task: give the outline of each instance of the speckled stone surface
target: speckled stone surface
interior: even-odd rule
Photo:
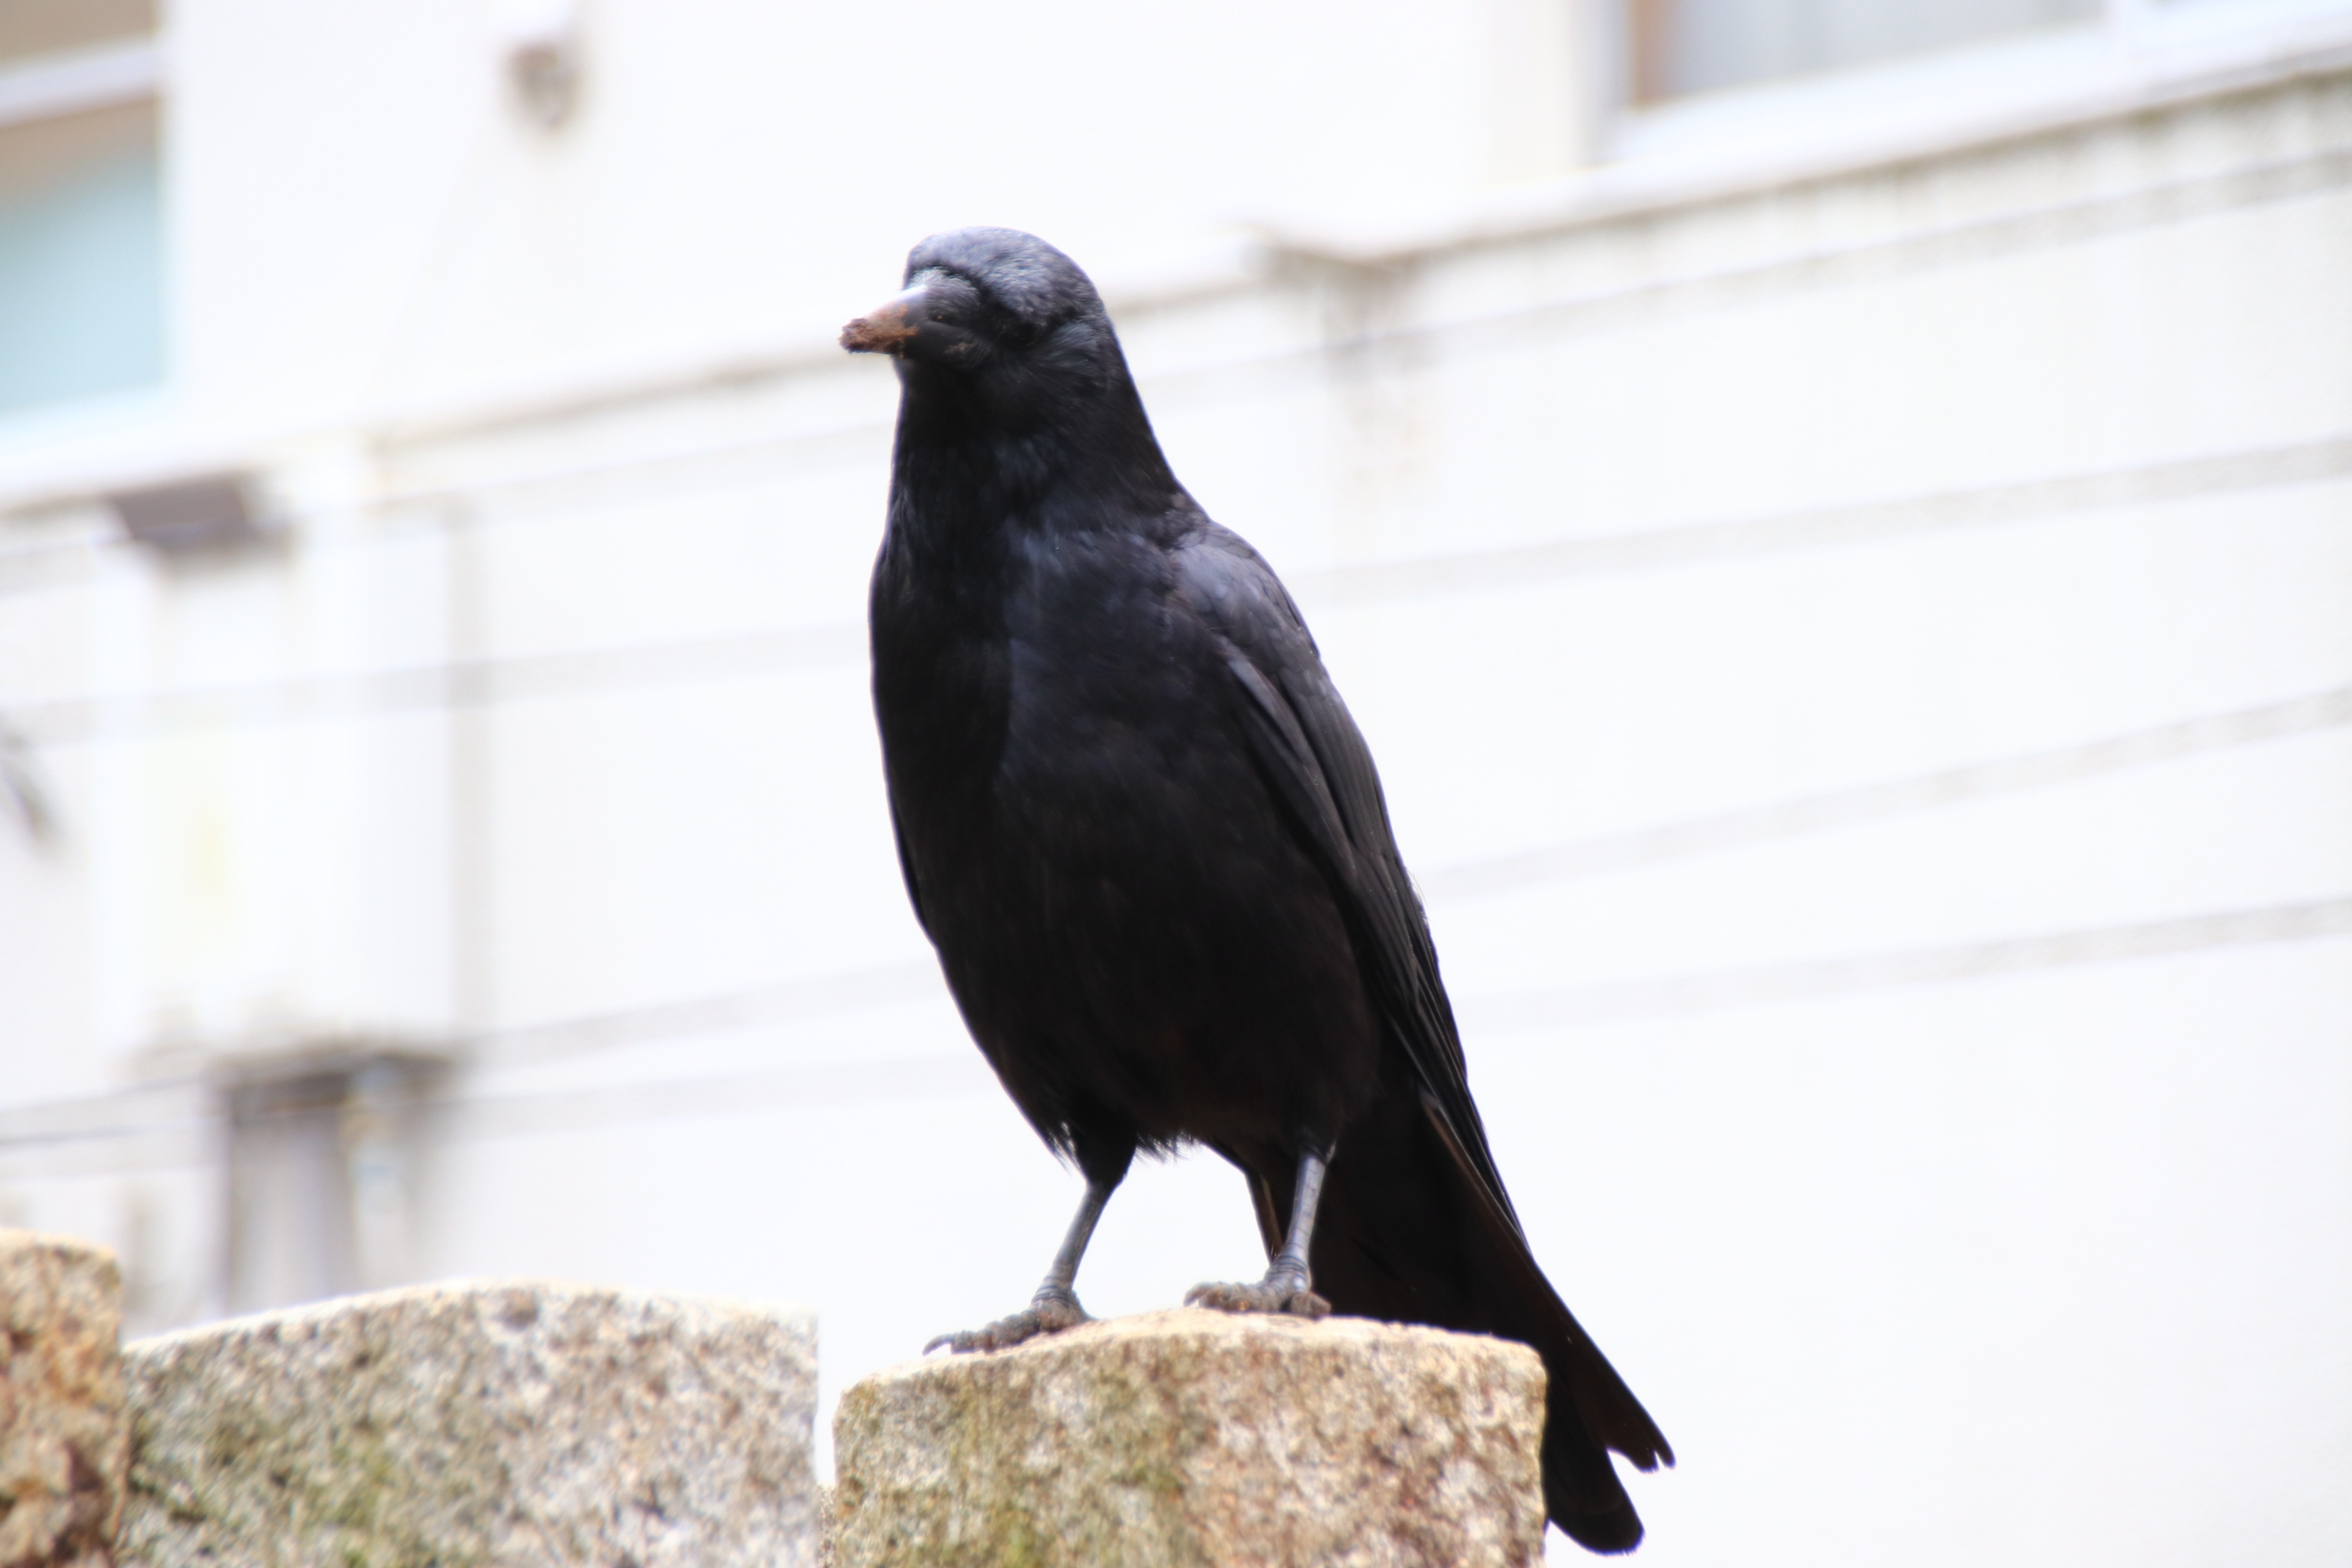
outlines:
[[[848,1389],[836,1414],[835,1549],[840,1568],[1481,1568],[1540,1563],[1543,1518],[1538,1467],[1545,1373],[1531,1350],[1493,1339],[1335,1317],[1322,1321],[1179,1310],[1083,1326],[1006,1352],[924,1360],[884,1372]]]
[[[128,1447],[124,1378],[119,1350],[121,1281],[113,1254],[90,1243],[22,1230],[0,1228],[0,1563],[11,1568],[105,1568],[123,1509]]]
[[[814,1321],[804,1315],[706,1300],[650,1296],[535,1281],[499,1281],[419,1288],[345,1299],[140,1341],[124,1349],[133,1414],[131,1498],[119,1548],[123,1568],[812,1568],[818,1550],[813,1446],[816,1361]]]

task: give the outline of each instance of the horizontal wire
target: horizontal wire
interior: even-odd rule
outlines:
[[[2330,480],[2352,475],[2352,436],[2295,445],[1858,506],[1669,526],[1500,549],[1298,572],[1289,577],[1301,598],[1342,605],[1517,587],[1549,580],[1867,542],[1915,534]],[[30,741],[51,745],[205,725],[300,721],[520,701],[647,684],[720,680],[858,663],[866,656],[866,628],[855,623],[838,623],[620,647],[427,663],[381,670],[237,683],[209,688],[23,703],[8,709],[9,722]]]
[[[862,664],[867,648],[866,628],[853,625],[829,625],[631,647],[422,664],[382,670],[233,684],[209,688],[19,705],[7,710],[16,731],[43,744],[76,743],[154,731],[241,723],[298,723],[434,710],[455,710],[642,686],[742,679],[797,670]]]
[[[1463,998],[1459,1011],[1473,1037],[1643,1017],[1672,1016],[1864,993],[1990,980],[2012,974],[2325,939],[2352,932],[2352,896],[2320,900],[1939,946]],[[982,1091],[992,1082],[976,1052],[800,1065],[779,1070],[475,1098],[457,1092],[425,1095],[406,1102],[411,1109],[448,1114],[443,1135],[494,1137],[808,1104],[891,1101]],[[82,1141],[135,1138],[202,1126],[184,1118],[90,1131]],[[59,1140],[53,1135],[0,1136],[0,1154]]]
[[[1943,492],[1911,498],[1612,532],[1516,546],[1334,567],[1293,574],[1303,595],[1318,594],[1342,605],[1422,598],[1454,592],[1514,588],[1538,581],[1654,570],[1696,563],[1874,542],[1916,535],[2325,482],[2352,475],[2352,436]]]
[[[742,991],[457,1036],[445,1050],[449,1064],[490,1070],[530,1067],[639,1045],[947,997],[936,963],[929,960],[842,972]],[[93,1116],[115,1116],[124,1103],[167,1093],[208,1100],[224,1082],[203,1073],[181,1073],[78,1098],[0,1109],[0,1151],[106,1139],[205,1125],[205,1117],[126,1122],[87,1121]],[[254,1111],[256,1121],[313,1113],[317,1107],[295,1107]],[[329,1072],[346,1052],[321,1055],[319,1069]],[[411,1043],[404,1054],[431,1058],[439,1054]],[[299,1054],[283,1058],[289,1068],[302,1064]]]
[[[2024,972],[2105,963],[2212,950],[2311,941],[2352,932],[2352,896],[2305,903],[2234,910],[1992,941],[1632,980],[1582,984],[1468,999],[1461,1011],[1467,1029],[1500,1033],[1577,1023],[1694,1013],[1846,994],[1985,980]]]
[[[527,1136],[603,1126],[838,1104],[889,1102],[1002,1092],[999,1084],[976,1048],[870,1060],[810,1064],[768,1072],[667,1079],[581,1089],[534,1091],[498,1096],[452,1098],[423,1107],[446,1114],[439,1133],[452,1140]]]
[[[2097,741],[1594,837],[1549,848],[1440,868],[1415,881],[1432,900],[1469,900],[1769,842],[2343,726],[2352,721],[2352,688],[2339,688],[2299,699],[2211,714]],[[915,1002],[944,995],[935,963],[921,960],[829,973],[766,986],[460,1037],[453,1054],[481,1068],[524,1067],[676,1038]],[[203,1082],[185,1076],[58,1104],[0,1110],[0,1149],[125,1135],[144,1129],[37,1128],[40,1120]],[[1695,983],[1631,982],[1644,995],[1656,986]]]
[[[1261,379],[1269,370],[1322,377],[1337,368],[1356,378],[1425,363],[1433,350],[1470,355],[1523,350],[1530,341],[1681,307],[1741,302],[1777,293],[2063,245],[2337,189],[2352,179],[2352,151],[2331,149],[2238,169],[1825,247],[1801,250],[1736,266],[1639,281],[1447,321],[1367,327],[1345,337],[1138,377],[1148,392],[1171,397],[1196,396],[1223,380]],[[505,489],[604,480],[639,468],[661,469],[807,450],[843,458],[866,455],[891,426],[882,418],[542,471],[416,487],[375,499],[368,509],[446,526],[446,507]],[[380,447],[476,441],[496,429],[560,424],[580,416],[654,404],[718,386],[732,389],[822,369],[830,362],[798,352],[716,378],[698,377],[627,394],[601,394],[415,435],[391,428],[374,437]],[[1541,232],[1472,241],[1382,259],[1374,268],[1428,260],[1451,250],[1542,242]],[[94,550],[134,549],[126,538],[79,542],[65,552],[81,562]],[[44,586],[53,577],[20,552],[0,559]],[[1644,212],[1601,218],[1600,223],[1652,222],[1657,215]],[[1235,290],[1280,286],[1255,280],[1233,286]]]
[[[925,960],[838,973],[759,988],[487,1033],[460,1047],[469,1063],[488,1068],[526,1066],[682,1037],[946,997],[937,963]]]
[[[1586,1022],[1684,1014],[1864,992],[1995,979],[2019,973],[2313,940],[2352,932],[2352,897],[1961,944],[1467,999],[1462,1012],[1466,1029],[1493,1035]],[[887,1101],[986,1092],[997,1087],[975,1048],[964,1053],[801,1068],[791,1072],[676,1080],[484,1100],[479,1121],[450,1129],[457,1135],[491,1137],[830,1103]]]
[[[1350,603],[1667,564],[2337,478],[2352,468],[2352,440],[2342,439],[1864,506],[1677,526],[1408,562],[1370,563],[1293,574],[1301,588]],[[835,626],[621,649],[472,661],[215,689],[35,704],[16,711],[35,738],[56,741],[238,715],[312,718],[496,701],[651,680],[699,679],[848,661],[863,651],[862,627]],[[1583,325],[1679,299],[1749,294],[1771,278],[1970,259],[2036,244],[2062,243],[2334,187],[2352,170],[2347,154],[2330,154],[1701,277],[1659,279],[1577,300],[1547,302],[1471,321],[1390,329],[1338,344],[1149,379],[1168,389],[1286,361],[1305,364],[1378,342],[1444,342],[1475,352],[1525,347],[1520,327]],[[2266,942],[2310,940],[2352,930],[2352,899],[1960,946],[1564,988],[1468,1002],[1465,1015],[1487,1028],[1700,1009]],[[2347,696],[2341,690],[2070,747],[1439,870],[1423,884],[1439,896],[1465,897],[1782,837],[2341,723]],[[512,1061],[539,1060],[695,1031],[857,1007],[919,995],[929,966],[907,965],[510,1032]],[[643,458],[647,467],[870,440],[861,426]],[[0,1150],[210,1125],[183,1120],[0,1135]],[[598,478],[564,472],[386,498],[384,507],[416,507],[491,488]],[[721,1103],[750,1079],[709,1080]],[[153,1091],[142,1086],[81,1103],[96,1105]],[[826,986],[839,986],[835,1003],[814,1001]],[[887,1076],[915,1064],[874,1064]]]
[[[2211,714],[2081,743],[1751,806],[1440,868],[1415,883],[1431,899],[1470,900],[1553,882],[1591,877],[1691,856],[1713,853],[1940,808],[1953,804],[2044,787],[2352,724],[2352,687],[2342,687],[2294,700]]]
[[[2233,169],[2116,192],[1956,221],[1673,277],[1659,278],[1477,316],[1392,328],[1369,334],[1385,344],[1423,343],[1462,353],[1488,353],[1526,348],[1531,331],[1554,336],[1659,315],[1670,310],[1705,309],[2049,249],[2338,190],[2352,181],[2352,148],[2333,147]],[[1778,191],[1763,199],[1784,202],[1789,193]]]
[[[1343,335],[1178,369],[1138,371],[1140,387],[1153,396],[1185,397],[1229,380],[1261,381],[1268,371],[1320,379],[1336,369],[1351,377],[1428,363],[1432,349],[1462,356],[1522,351],[1532,340],[1669,310],[1731,302],[2061,246],[2336,190],[2352,182],[2352,149],[2328,148],[2238,168],[1993,215],[1929,225],[1844,245],[1798,248],[1749,262],[1663,276],[1444,320],[1381,324],[1370,321]],[[869,442],[887,435],[891,423],[885,419],[802,432],[775,440],[715,446],[688,457],[734,457],[768,447]],[[1340,266],[1341,272],[1354,277],[1423,265],[1451,251],[1540,245],[1549,236],[1538,232],[1476,240]],[[1216,297],[1279,289],[1276,279],[1253,279],[1211,290]],[[832,362],[794,355],[776,363],[777,380]],[[1654,223],[1655,212],[1605,216],[1576,226]],[[413,493],[415,500],[438,500],[461,491],[440,487]],[[514,476],[497,482],[528,484],[563,475]],[[499,419],[500,427],[543,422],[526,415]],[[1785,189],[1766,198],[1786,201]]]

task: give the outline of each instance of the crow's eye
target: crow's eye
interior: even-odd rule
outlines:
[[[970,327],[976,324],[983,310],[983,301],[977,289],[964,278],[934,269],[919,276],[915,281],[925,289],[925,312],[931,321],[943,326]]]

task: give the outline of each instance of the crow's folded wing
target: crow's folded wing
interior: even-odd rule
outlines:
[[[1519,1225],[1495,1166],[1469,1088],[1457,1030],[1423,910],[1397,850],[1373,761],[1293,602],[1268,565],[1239,536],[1209,523],[1176,552],[1179,594],[1222,638],[1234,714],[1264,773],[1308,852],[1322,868],[1355,943],[1375,1007],[1418,1073],[1424,1097],[1514,1231]]]
[[[897,808],[894,803],[889,809],[896,852],[911,908],[919,926],[929,935],[929,925],[924,914],[922,894]]]

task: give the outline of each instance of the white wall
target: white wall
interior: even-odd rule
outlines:
[[[2352,1546],[2352,76],[2297,70],[1802,178],[1555,187],[1467,230],[1351,259],[1233,245],[1237,216],[1454,199],[1512,171],[1495,128],[1558,102],[1489,95],[1497,39],[1542,24],[1533,8],[1157,16],[596,9],[582,118],[550,141],[509,120],[473,6],[339,12],[221,1],[173,19],[184,376],[148,423],[0,437],[19,502],[0,531],[0,710],[35,741],[69,827],[53,850],[0,831],[0,1215],[126,1245],[146,1323],[184,1321],[218,1300],[218,1137],[200,1074],[226,1056],[341,1040],[454,1051],[466,1064],[426,1118],[415,1274],[533,1272],[816,1304],[828,1389],[1026,1298],[1074,1199],[965,1040],[904,904],[882,808],[860,630],[896,389],[886,367],[825,347],[924,230],[978,217],[1034,225],[1102,269],[1165,445],[1195,493],[1286,574],[1379,756],[1467,1031],[1474,1084],[1540,1257],[1676,1443],[1681,1469],[1635,1485],[1656,1562],[2322,1563]],[[1139,1310],[1259,1265],[1239,1181],[1195,1158],[1140,1171],[1114,1204],[1080,1284],[1096,1312]],[[118,543],[59,474],[131,472],[178,451],[254,464],[293,526],[284,552],[174,568]]]
[[[1563,172],[1570,146],[1533,125],[1525,100],[1561,84],[1497,62],[1543,55],[1543,8],[1421,4],[1154,6],[1117,13],[1043,0],[1007,8],[929,4],[894,9],[605,0],[584,10],[585,87],[577,120],[554,137],[530,133],[501,92],[499,7],[456,0],[394,8],[221,0],[177,8],[172,113],[182,268],[183,394],[195,417],[309,427],[664,363],[821,344],[921,233],[982,220],[1053,232],[1110,274],[1165,272],[1312,197],[1360,201]]]

